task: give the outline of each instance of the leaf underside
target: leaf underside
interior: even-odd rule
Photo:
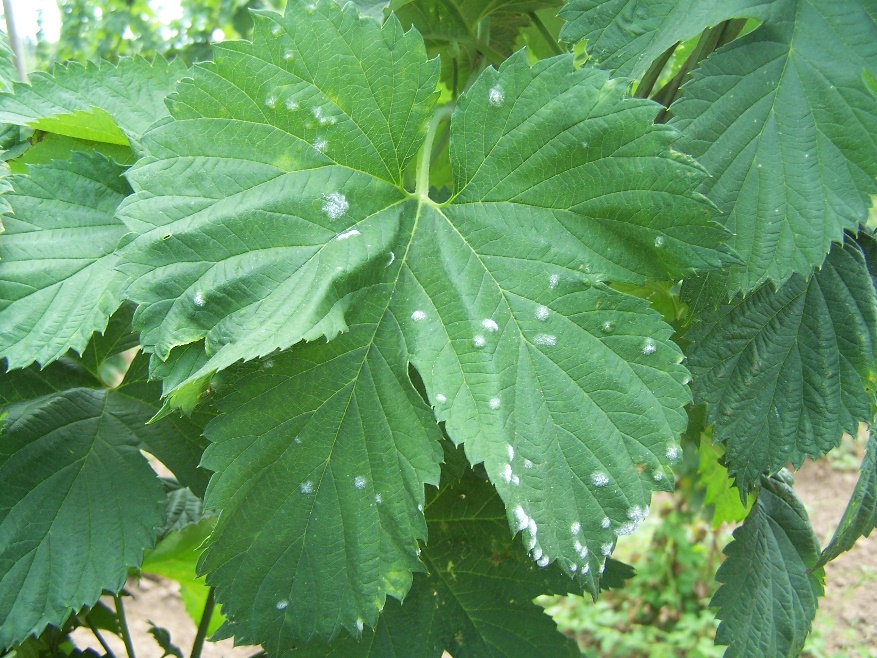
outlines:
[[[688,363],[694,378],[694,399],[707,405],[707,421],[714,424],[713,439],[726,445],[725,459],[742,495],[749,491],[763,471],[776,472],[790,461],[797,469],[806,457],[818,458],[840,443],[843,432],[855,434],[859,422],[870,422],[874,398],[877,297],[862,250],[857,243],[849,239],[845,247],[835,246],[825,264],[808,281],[796,274],[775,293],[769,284],[745,299],[739,298],[706,315],[687,335],[692,342]]]
[[[270,653],[308,639],[375,624],[388,594],[401,599],[423,566],[416,553],[428,530],[421,512],[425,485],[438,483],[440,422],[473,464],[482,463],[506,505],[506,517],[540,566],[553,561],[594,594],[617,537],[632,532],[648,511],[651,490],[669,490],[685,414],[687,374],[669,328],[646,303],[603,284],[685,276],[732,262],[707,200],[693,191],[705,176],[691,159],[670,149],[678,133],[653,123],[656,104],[625,98],[624,87],[595,69],[574,70],[571,55],[529,65],[523,53],[486,72],[458,101],[450,126],[454,196],[441,205],[403,188],[435,100],[439,63],[428,60],[422,39],[392,16],[382,25],[326,0],[290,5],[285,16],[257,13],[253,43],[226,43],[169,100],[172,117],[142,137],[146,155],[128,175],[135,191],[118,214],[137,236],[122,249],[122,269],[131,277],[124,294],[138,304],[134,325],[168,391],[192,404],[215,371],[235,367],[216,381],[220,415],[209,427],[204,465],[216,472],[207,491],[207,505],[223,510],[201,563],[239,641],[260,642]],[[428,403],[409,380],[409,364],[418,372]]]
[[[795,656],[800,653],[817,610],[817,598],[822,595],[824,573],[821,568],[812,570],[819,556],[819,545],[808,519],[806,511],[790,486],[775,478],[762,477],[758,499],[742,526],[734,531],[734,539],[725,550],[727,557],[716,576],[721,585],[710,604],[719,608],[717,616],[721,621],[716,636],[716,644],[729,645],[725,655],[731,658],[739,656]]]

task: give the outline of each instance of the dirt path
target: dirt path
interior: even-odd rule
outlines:
[[[877,657],[877,539],[877,532],[868,537],[860,539],[854,548],[829,564],[826,569],[826,597],[820,601],[815,626],[817,633],[814,649],[824,642],[823,655],[840,658]],[[807,462],[795,476],[795,490],[807,507],[811,521],[823,548],[830,539],[841,517],[859,476],[857,470],[837,470],[826,459],[816,463]]]

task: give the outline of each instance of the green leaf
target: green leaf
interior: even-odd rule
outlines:
[[[875,348],[877,338],[877,298],[861,248],[850,239],[845,247],[835,246],[822,268],[808,280],[796,274],[775,293],[768,284],[748,298],[739,298],[704,317],[690,332],[689,366],[694,376],[694,400],[707,405],[707,421],[714,424],[713,439],[726,445],[725,461],[742,495],[749,491],[763,471],[776,472],[790,461],[797,469],[807,456],[817,458],[839,444],[843,432],[855,434],[859,422],[870,422],[874,402]]]
[[[710,443],[707,437],[703,437],[700,442],[698,451],[699,457],[698,473],[700,483],[705,487],[704,500],[704,505],[713,505],[711,524],[714,530],[726,523],[735,523],[743,520],[749,512],[755,499],[751,494],[744,504],[739,493],[730,481],[727,470],[719,461],[722,453],[719,447]]]
[[[13,175],[8,179],[12,189],[2,196],[12,209],[3,216],[4,232],[0,245],[0,358],[6,357],[9,368],[22,368],[34,362],[47,365],[71,349],[81,353],[94,331],[104,331],[111,314],[118,308],[123,277],[115,270],[118,260],[114,250],[127,229],[114,215],[117,207],[130,190],[122,174],[124,169],[99,154],[74,153],[69,160],[31,167],[29,175]]]
[[[390,17],[383,26],[326,0],[289,6],[285,17],[259,13],[253,43],[226,44],[170,100],[173,119],[153,128],[142,140],[149,154],[129,174],[136,193],[119,212],[137,237],[123,249],[129,294],[139,305],[134,321],[155,365],[190,404],[218,369],[262,356],[219,386],[221,415],[209,428],[204,465],[214,470],[206,503],[223,511],[202,563],[239,641],[263,643],[268,651],[375,622],[387,595],[402,597],[420,565],[415,553],[426,528],[416,507],[438,475],[438,420],[473,463],[482,462],[507,506],[506,517],[541,566],[555,560],[594,594],[617,537],[631,533],[648,510],[651,491],[672,489],[671,462],[679,456],[677,437],[684,428],[688,376],[668,325],[645,302],[602,283],[678,278],[731,261],[707,200],[693,191],[705,175],[690,158],[672,150],[675,129],[654,125],[655,103],[625,98],[624,87],[596,69],[575,69],[570,55],[530,65],[523,53],[486,72],[460,97],[450,124],[454,195],[441,205],[428,197],[427,171],[421,166],[415,193],[403,187],[435,97],[438,67],[427,60],[421,38]],[[411,364],[421,377],[432,415],[408,377]]]
[[[105,381],[106,367],[111,358],[139,346],[138,336],[132,332],[133,304],[123,304],[110,318],[106,328],[101,334],[95,333],[77,361],[97,378]],[[114,384],[119,382],[109,382]]]
[[[56,160],[69,160],[73,152],[80,151],[86,153],[98,152],[121,165],[130,166],[136,159],[130,147],[113,144],[83,140],[51,133],[45,133],[40,131],[31,137],[22,146],[23,152],[8,162],[11,172],[17,174],[28,174],[30,165],[49,164]]]
[[[56,66],[53,74],[37,72],[30,75],[30,84],[14,83],[14,93],[0,94],[0,121],[32,126],[71,137],[120,144],[132,143],[136,150],[141,136],[151,124],[168,115],[164,100],[188,71],[180,59],[169,62],[158,56],[153,63],[139,56],[132,58],[122,58],[116,66],[106,62],[81,64],[76,62]]]
[[[200,621],[209,593],[209,587],[204,583],[204,579],[197,576],[196,567],[203,545],[214,525],[215,519],[205,519],[195,525],[190,525],[172,532],[158,542],[155,549],[146,553],[140,572],[158,575],[176,581],[180,586],[180,595],[185,609],[192,621],[196,624]],[[220,627],[224,619],[218,607],[215,607],[207,633],[213,633]]]
[[[123,400],[106,391],[78,388],[53,395],[38,405],[14,405],[8,408],[0,443],[0,522],[0,614],[4,621],[0,629],[0,647],[7,647],[39,633],[49,625],[60,626],[71,612],[97,602],[103,590],[118,591],[124,584],[128,567],[138,567],[144,550],[155,541],[155,530],[162,522],[161,485],[139,450],[141,436],[149,431]]]
[[[456,658],[510,658],[580,656],[576,643],[558,633],[552,620],[532,600],[540,594],[566,594],[572,584],[556,567],[539,570],[509,538],[502,502],[488,483],[470,473],[462,482],[443,487],[426,508],[430,540],[421,557],[429,573],[416,575],[411,591],[402,605],[396,601],[388,602],[375,628],[364,630],[361,638],[340,638],[327,647],[315,644],[299,652],[305,658],[336,656],[355,658],[398,656],[409,658],[440,658],[445,650]]]
[[[734,540],[724,549],[727,557],[717,573],[717,580],[722,584],[710,604],[719,608],[717,615],[721,622],[716,635],[716,643],[729,646],[724,656],[796,656],[800,653],[817,609],[817,598],[823,594],[823,569],[814,569],[819,553],[819,545],[808,519],[806,511],[790,486],[774,478],[762,477],[758,500],[741,527],[733,533]]]
[[[588,51],[594,63],[623,77],[639,78],[660,55],[671,46],[695,37],[705,29],[733,18],[754,18],[763,20],[770,15],[772,0],[684,0],[668,3],[663,0],[569,0],[558,14],[567,21],[561,32],[561,40],[572,44],[586,38]]]
[[[198,496],[204,496],[210,474],[199,465],[208,442],[202,435],[205,426],[216,414],[212,411],[203,407],[188,416],[173,413],[156,422],[151,422],[148,433],[143,434],[142,447],[161,461],[175,476],[180,483]],[[148,359],[143,353],[139,353],[132,362],[121,385],[114,389],[114,395],[125,399],[145,422],[155,417],[161,407],[161,385],[155,381],[147,381]]]
[[[821,567],[853,547],[860,537],[868,537],[877,524],[877,436],[872,432],[869,439],[856,486],[848,505],[829,544],[824,550],[816,566]]]
[[[148,621],[150,627],[148,631],[153,637],[164,653],[161,658],[168,656],[173,656],[177,658],[184,658],[180,649],[172,643],[170,632],[164,628],[156,626],[153,622]]]
[[[173,479],[161,478],[166,491],[165,506],[165,524],[159,533],[159,539],[163,539],[173,532],[199,523],[205,519],[213,516],[213,512],[204,510],[203,501],[187,488],[183,487]]]
[[[388,594],[401,599],[410,587],[412,572],[421,570],[417,540],[427,538],[422,510],[425,483],[438,484],[441,437],[429,411],[407,379],[403,338],[395,319],[386,313],[389,285],[382,296],[373,296],[351,319],[351,330],[329,343],[317,342],[271,359],[228,385],[229,394],[216,400],[222,415],[208,427],[207,435],[214,443],[205,454],[204,465],[216,472],[210,483],[205,505],[223,510],[200,566],[236,628],[237,641],[263,644],[269,654],[316,634],[330,638],[342,625],[353,633],[362,620],[373,624]]]
[[[8,42],[8,35],[4,32],[0,31],[0,90],[5,91],[11,89],[15,80],[17,80],[17,73],[14,59],[14,55]]]
[[[864,88],[862,69],[877,70],[877,14],[872,6],[859,0],[839,0],[823,3],[806,0],[784,0],[774,4],[773,14],[760,28],[716,52],[696,69],[681,98],[671,108],[675,124],[684,134],[679,147],[696,158],[712,175],[700,188],[726,215],[725,224],[733,233],[731,244],[745,262],[718,276],[717,287],[730,293],[751,291],[767,280],[782,284],[795,272],[805,276],[823,261],[833,242],[842,242],[844,229],[856,230],[867,218],[871,195],[877,193],[877,104]]]

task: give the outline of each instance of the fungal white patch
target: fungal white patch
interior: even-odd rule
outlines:
[[[443,404],[447,402],[447,400],[446,396],[440,393],[439,392],[436,396],[436,401],[441,404]]]
[[[587,556],[589,552],[587,546],[583,545],[578,549],[578,553],[580,557],[580,558],[585,559]]]
[[[396,257],[395,256],[394,252],[390,251],[390,257],[385,267],[387,267],[391,266],[394,262]]]
[[[543,556],[543,551],[540,547],[536,546],[532,551],[532,555],[534,560],[538,560],[542,558]]]
[[[679,456],[679,450],[678,446],[674,445],[667,446],[666,455],[667,459],[672,461],[677,459]]]
[[[614,530],[615,534],[619,536],[628,535],[632,534],[636,529],[638,524],[633,521],[628,521],[623,524],[619,527]]]
[[[535,318],[540,321],[545,322],[550,316],[550,310],[545,306],[537,306],[535,313]]]
[[[569,570],[574,573],[577,571],[578,567],[578,565],[574,563],[571,563],[569,566]]]
[[[423,505],[419,503],[417,507],[418,511],[423,512]]]
[[[201,307],[205,306],[206,300],[204,296],[202,291],[199,290],[194,293],[193,302],[196,306]]]
[[[375,501],[378,505],[382,504],[382,497],[379,493],[375,495]]]
[[[576,539],[573,544],[574,550],[578,553],[582,550],[583,546],[580,541]]]
[[[611,543],[605,543],[601,545],[601,551],[604,556],[608,556],[611,555],[612,550],[613,546]]]
[[[313,148],[320,153],[324,152],[328,145],[328,141],[324,138],[320,137],[315,140],[313,144]]]
[[[520,479],[518,476],[513,474],[511,478],[511,484],[517,487],[520,483]]]
[[[488,93],[488,100],[491,106],[496,107],[501,107],[504,103],[505,97],[503,91],[498,87],[492,87]]]
[[[602,329],[604,333],[609,333],[613,332],[615,328],[614,324],[610,321],[605,321],[602,326]]]
[[[590,569],[590,565],[589,563],[585,563],[582,567],[581,572],[582,574],[586,574],[589,573]]]
[[[299,109],[299,103],[293,98],[288,98],[285,102],[285,107],[291,111],[295,111]]]
[[[481,335],[476,335],[473,339],[473,343],[476,348],[482,348],[486,346],[486,339]]]
[[[499,398],[498,397],[494,397],[489,400],[488,405],[490,409],[494,410],[498,410],[501,406],[501,402]]]
[[[286,50],[283,55],[283,59],[286,61],[290,61],[294,58],[294,54],[292,51]]]
[[[553,274],[549,276],[549,288],[554,289],[558,285],[559,281],[559,275],[555,274]]]
[[[360,231],[356,229],[351,229],[344,232],[335,237],[337,241],[343,241],[355,236],[361,235]]]
[[[535,534],[531,533],[529,539],[527,543],[526,548],[528,551],[533,550],[533,549],[537,544],[537,540]]]
[[[300,436],[296,436],[293,443],[300,444],[302,443],[302,440]]]
[[[427,316],[425,312],[421,310],[415,310],[411,315],[411,319],[415,321],[415,322],[419,322],[425,320]]]
[[[534,337],[534,344],[542,346],[556,346],[557,342],[557,338],[555,335],[547,334],[539,334]]]
[[[538,528],[536,523],[534,519],[530,518],[528,525],[528,530],[531,535],[534,539],[537,534]]]
[[[314,489],[314,484],[310,481],[304,481],[300,486],[300,490],[302,494],[309,494],[313,493]]]
[[[664,246],[665,241],[664,237],[659,235],[655,239],[654,244],[656,248],[660,248]]]
[[[515,452],[513,446],[509,445],[507,445],[507,451],[509,458],[510,463],[514,458],[515,454]]]
[[[524,459],[524,468],[529,469],[533,468],[534,465],[532,461],[528,459]]]
[[[493,319],[487,318],[481,321],[481,325],[485,330],[492,333],[498,331],[499,328],[497,323]]]
[[[546,567],[549,563],[549,557],[546,555],[536,561],[537,565],[542,568]]]
[[[269,94],[265,99],[264,103],[267,107],[272,109],[275,108],[277,100],[273,94]]]
[[[611,519],[610,521],[609,517],[604,517],[600,525],[604,528],[609,528],[611,524]]]
[[[322,210],[331,220],[335,220],[345,215],[349,209],[349,203],[344,194],[335,192],[322,195],[325,200]]]
[[[357,631],[362,632],[364,628],[364,623],[362,619],[361,618],[357,618],[355,622],[355,624]]]
[[[663,480],[664,476],[664,475],[663,471],[656,471],[653,476],[654,481],[659,482]]]
[[[282,29],[280,25],[275,23],[271,28],[271,34],[276,36],[277,35],[281,32],[281,28]]]
[[[277,602],[276,606],[275,606],[277,610],[283,610],[288,607],[289,603],[288,601],[284,599]]]
[[[601,487],[605,486],[609,483],[609,479],[607,475],[600,472],[596,472],[591,475],[591,480],[594,486]]]
[[[650,355],[657,351],[657,347],[655,341],[651,338],[647,338],[641,352],[645,355]]]
[[[517,523],[517,530],[523,530],[527,528],[530,519],[529,518],[522,506],[519,505],[514,508],[513,512],[515,516]]]
[[[599,572],[602,575],[604,573],[605,569],[605,561],[604,563],[600,565]]]
[[[366,484],[366,478],[362,476],[356,476],[354,480],[354,484],[355,488],[361,490],[365,488]]]
[[[629,509],[627,514],[628,518],[634,520],[638,522],[646,518],[648,514],[648,508],[644,509],[638,506],[635,506]]]
[[[507,483],[511,483],[513,472],[512,468],[510,464],[505,464],[500,472],[500,477]]]
[[[580,522],[576,521],[571,525],[570,530],[571,534],[575,535],[579,533],[581,530],[581,526]]]

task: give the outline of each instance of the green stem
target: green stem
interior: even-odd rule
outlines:
[[[92,621],[86,616],[85,618],[85,622],[94,635],[109,658],[116,658],[114,653]]]
[[[190,656],[190,658],[200,658],[204,643],[212,617],[215,605],[215,590],[212,586],[209,590],[197,631]]]
[[[651,92],[656,82],[667,63],[679,44],[679,41],[664,51],[651,65],[644,75],[638,86],[634,95],[640,98],[647,98]]]
[[[442,107],[435,112],[429,124],[418,164],[416,181],[415,194],[421,201],[426,201],[429,197],[429,182],[430,166],[433,142],[438,128],[442,121],[449,119],[453,111],[453,105],[448,104]]]
[[[120,627],[122,638],[125,645],[127,654],[129,658],[136,658],[132,641],[126,619],[124,608],[120,594],[115,594],[114,597],[115,606]]]
[[[529,12],[528,16],[536,27],[548,46],[553,51],[555,55],[559,55],[564,54],[564,50],[562,49],[557,41],[547,28],[538,15],[534,12]]]

